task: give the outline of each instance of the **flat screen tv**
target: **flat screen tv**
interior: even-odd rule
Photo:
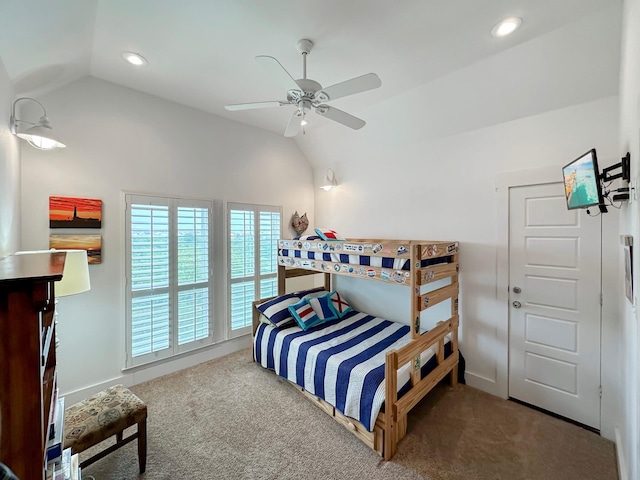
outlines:
[[[595,148],[590,150],[564,167],[563,168],[563,174],[567,204],[568,209],[577,209],[604,204]]]

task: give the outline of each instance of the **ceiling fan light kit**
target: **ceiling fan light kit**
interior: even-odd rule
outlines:
[[[284,134],[287,137],[295,137],[300,131],[301,127],[308,125],[307,114],[313,110],[317,114],[356,130],[362,128],[367,122],[325,103],[340,98],[380,87],[382,82],[375,73],[370,73],[324,88],[319,82],[307,78],[306,72],[307,68],[306,60],[313,47],[313,41],[306,39],[302,39],[297,42],[297,48],[303,58],[303,75],[301,79],[295,80],[281,64],[278,60],[273,57],[260,55],[256,57],[256,61],[272,74],[287,90],[287,100],[282,100],[228,105],[224,107],[230,111],[276,107],[291,105],[296,107],[290,118]]]

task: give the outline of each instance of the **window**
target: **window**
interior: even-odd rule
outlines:
[[[136,195],[126,195],[126,283],[127,305],[127,366],[133,366],[168,357],[212,342],[212,274],[211,257],[212,221],[213,203],[208,201]]]
[[[254,300],[277,295],[277,242],[281,235],[281,223],[282,211],[281,207],[227,203],[228,229],[228,283],[229,287],[228,296],[230,331],[230,338],[250,332],[252,321],[251,307]]]

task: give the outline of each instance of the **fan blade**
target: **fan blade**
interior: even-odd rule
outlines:
[[[342,124],[355,130],[357,130],[365,126],[366,122],[360,118],[356,117],[336,108],[325,105],[321,105],[316,108],[316,113],[320,115]]]
[[[287,71],[279,62],[278,60],[270,56],[256,56],[256,61],[269,71],[287,90],[300,90],[300,88],[296,82]]]
[[[381,79],[374,73],[370,73],[327,87],[315,93],[315,98],[323,102],[331,100],[377,88],[381,86]]]
[[[291,116],[284,134],[285,137],[294,137],[298,135],[301,125],[301,118],[298,110],[294,110],[293,114]]]
[[[267,102],[262,102],[246,103],[229,105],[225,106],[225,110],[233,111],[264,108],[277,107],[287,105],[289,105],[289,103],[285,101],[265,101]]]

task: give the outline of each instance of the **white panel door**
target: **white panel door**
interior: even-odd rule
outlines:
[[[601,216],[591,217],[583,210],[567,210],[562,183],[510,188],[510,236],[509,247],[510,265],[509,396],[576,421],[596,429],[600,429],[600,341],[601,307],[600,303],[601,283]],[[597,207],[590,212],[597,214]]]

